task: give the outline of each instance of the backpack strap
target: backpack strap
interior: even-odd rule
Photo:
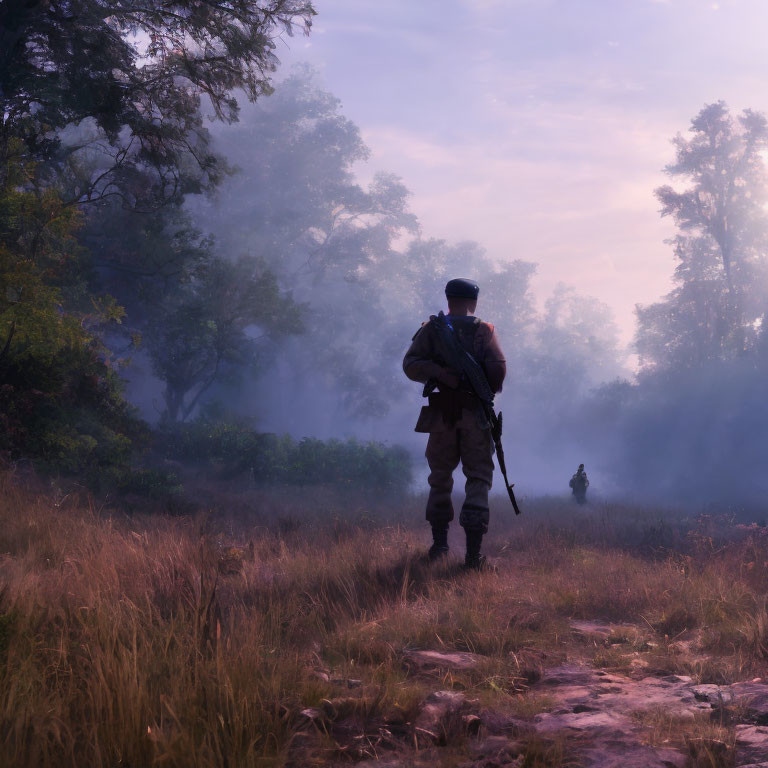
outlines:
[[[454,324],[454,328],[457,336],[463,348],[468,352],[474,356],[476,351],[476,347],[475,340],[482,321],[478,318],[474,318],[472,323],[459,322]]]

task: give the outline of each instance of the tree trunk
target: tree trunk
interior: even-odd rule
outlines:
[[[167,420],[173,423],[178,423],[179,412],[183,401],[184,394],[177,389],[167,385],[164,398],[166,403],[166,407],[165,416]]]

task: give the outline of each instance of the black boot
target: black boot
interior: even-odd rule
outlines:
[[[433,543],[428,554],[430,560],[437,560],[447,555],[449,551],[447,538],[448,532],[448,524],[432,524]]]
[[[487,563],[485,556],[480,553],[483,535],[482,531],[474,529],[465,529],[466,537],[466,554],[464,567],[468,569],[477,570],[481,570],[485,568]]]

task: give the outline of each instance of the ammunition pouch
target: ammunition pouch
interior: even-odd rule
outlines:
[[[462,417],[462,412],[465,408],[477,412],[480,408],[480,404],[478,398],[472,393],[460,390],[446,390],[444,391],[434,392],[428,396],[429,407],[433,408],[441,414],[443,421],[447,427],[452,428]]]

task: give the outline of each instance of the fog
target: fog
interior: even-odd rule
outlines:
[[[445,307],[444,284],[454,276],[472,277],[481,285],[478,315],[496,326],[508,359],[509,377],[496,405],[505,413],[507,454],[522,493],[561,492],[579,462],[593,463],[586,440],[562,431],[560,421],[596,385],[627,374],[624,353],[608,307],[562,284],[537,308],[530,284],[537,265],[528,262],[494,263],[478,242],[444,242],[437,233],[425,232],[409,208],[407,182],[379,170],[370,186],[360,185],[356,171],[367,153],[358,127],[345,117],[335,97],[323,89],[313,71],[302,67],[281,82],[271,97],[243,107],[239,123],[215,129],[215,147],[236,168],[213,199],[199,198],[189,203],[196,224],[214,236],[217,250],[228,258],[263,258],[295,301],[306,306],[304,332],[269,342],[260,353],[259,369],[234,388],[218,387],[209,397],[252,419],[260,430],[321,437],[353,436],[405,445],[422,465],[425,437],[412,431],[422,402],[420,386],[406,379],[401,368],[403,355],[420,324]]]
[[[765,268],[765,120],[757,113],[732,114],[722,102],[705,106],[665,158],[670,185],[650,190],[679,232],[669,243],[673,291],[654,304],[638,307],[634,342],[624,346],[609,306],[568,286],[567,274],[549,295],[536,295],[531,287],[538,266],[533,261],[491,259],[481,242],[442,240],[440,232],[427,232],[412,211],[408,180],[367,165],[368,152],[359,130],[312,69],[303,65],[282,78],[271,96],[243,106],[238,123],[213,128],[214,149],[230,163],[230,173],[213,196],[188,196],[185,204],[198,239],[243,275],[276,285],[267,311],[241,322],[250,357],[231,357],[213,382],[192,401],[186,419],[210,412],[249,422],[259,431],[321,438],[350,437],[405,446],[414,458],[418,488],[425,484],[425,436],[413,431],[422,400],[420,387],[402,374],[402,357],[420,324],[445,307],[444,284],[453,277],[469,277],[481,285],[477,315],[495,325],[508,360],[508,377],[495,405],[504,413],[504,440],[510,476],[521,496],[568,493],[568,479],[581,462],[591,478],[590,498],[628,497],[704,507],[711,502],[755,509],[767,485],[761,468],[768,413],[762,392],[767,350],[762,324],[768,296]],[[151,420],[163,414],[161,387],[144,351],[127,372],[130,396]]]

